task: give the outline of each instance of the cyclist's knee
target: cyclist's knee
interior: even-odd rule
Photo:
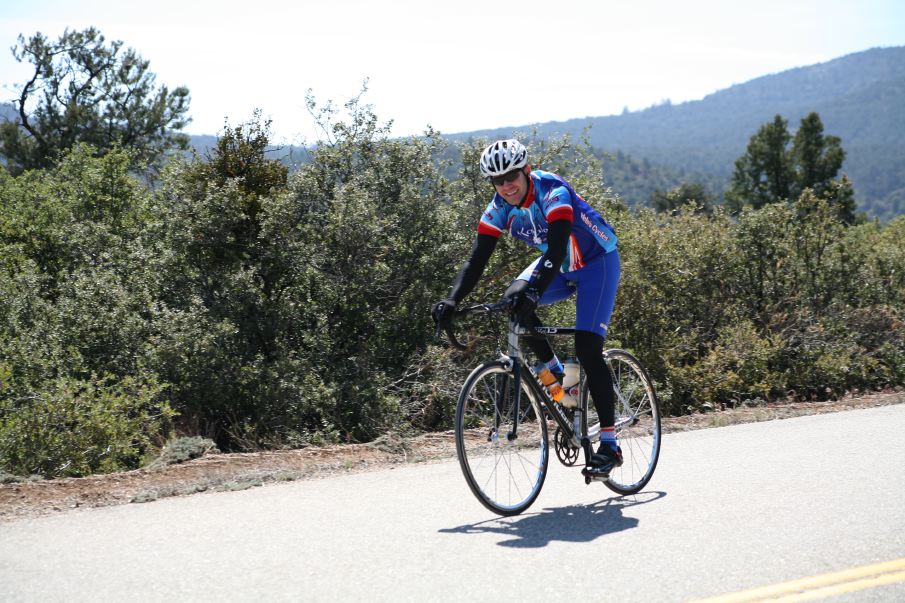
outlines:
[[[577,330],[575,333],[575,342],[577,355],[583,352],[590,353],[594,353],[598,355],[602,353],[604,345],[604,337],[591,331]]]
[[[512,282],[507,289],[504,294],[503,298],[511,298],[512,296],[528,287],[530,281],[518,279]]]
[[[599,334],[588,331],[576,331],[575,336],[575,345],[576,355],[581,363],[587,371],[604,368],[604,363],[602,354],[604,346],[604,338]]]

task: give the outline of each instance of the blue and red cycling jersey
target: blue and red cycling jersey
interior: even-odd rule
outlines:
[[[534,169],[530,174],[529,189],[524,203],[519,207],[510,205],[499,194],[495,194],[485,210],[478,225],[478,233],[499,237],[503,230],[543,252],[547,252],[547,234],[550,222],[567,219],[572,225],[566,256],[561,267],[561,272],[572,272],[580,269],[597,258],[615,249],[617,240],[613,227],[608,223],[576,193],[568,183],[556,174]]]

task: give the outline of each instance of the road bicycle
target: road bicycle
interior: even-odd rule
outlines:
[[[614,492],[623,495],[638,493],[650,480],[658,462],[661,440],[660,413],[656,391],[645,369],[633,355],[622,349],[604,350],[604,358],[613,378],[616,414],[615,428],[624,459],[622,466],[613,469],[608,476],[595,473],[590,465],[591,446],[598,441],[600,428],[583,369],[572,392],[579,403],[572,409],[555,402],[527,362],[520,345],[520,337],[534,333],[549,336],[575,334],[575,327],[548,326],[532,329],[519,324],[506,300],[493,304],[478,304],[455,311],[452,320],[459,320],[470,314],[508,313],[507,353],[476,367],[463,384],[456,408],[455,433],[458,460],[471,491],[488,510],[503,516],[517,515],[526,510],[539,495],[547,474],[549,457],[548,431],[555,427],[553,441],[557,458],[567,467],[575,466],[582,451],[584,463],[582,470],[586,485],[599,480]],[[458,341],[450,321],[443,327],[451,344],[460,349],[466,348]]]

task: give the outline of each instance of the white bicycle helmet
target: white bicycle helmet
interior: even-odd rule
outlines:
[[[527,164],[527,148],[516,139],[509,139],[495,142],[489,145],[483,152],[480,159],[480,170],[483,176],[488,177],[498,176],[516,169],[521,168]]]

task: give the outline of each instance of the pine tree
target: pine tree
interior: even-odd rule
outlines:
[[[673,212],[689,204],[693,204],[698,208],[695,213],[712,213],[714,197],[708,193],[703,185],[699,183],[689,183],[685,182],[665,192],[659,189],[655,190],[651,197],[651,206],[658,212]]]
[[[823,196],[829,189],[831,183],[841,168],[845,155],[839,137],[823,135],[823,125],[817,112],[812,112],[801,120],[800,127],[794,137],[791,153],[795,168],[796,193],[800,194],[806,188],[810,188],[819,196]]]
[[[189,90],[183,86],[170,91],[165,86],[155,87],[155,75],[148,70],[149,62],[144,60],[132,49],[123,50],[120,40],[106,45],[104,36],[93,27],[82,31],[65,31],[55,43],[39,32],[26,41],[21,34],[12,52],[17,61],[32,63],[33,71],[28,81],[16,87],[20,95],[14,102],[18,115],[16,120],[0,124],[0,155],[10,172],[17,174],[25,170],[50,167],[71,148],[80,143],[90,143],[101,156],[115,146],[129,147],[136,164],[156,162],[170,148],[187,148],[188,136],[174,132],[188,124]]]
[[[735,169],[729,190],[726,195],[728,205],[734,212],[746,204],[758,208],[770,203],[791,198],[794,179],[791,155],[787,147],[791,137],[788,131],[787,122],[781,115],[776,115],[773,121],[762,126],[749,142],[746,153],[735,162]]]
[[[735,213],[748,204],[757,209],[769,203],[796,200],[808,189],[817,197],[825,199],[834,207],[840,220],[851,225],[855,220],[855,202],[852,184],[845,175],[836,179],[846,155],[837,136],[824,136],[824,128],[818,113],[812,112],[801,120],[800,126],[793,137],[789,134],[786,120],[777,114],[772,122],[764,124],[750,140],[745,154],[736,161],[730,189],[726,194],[726,206]]]

